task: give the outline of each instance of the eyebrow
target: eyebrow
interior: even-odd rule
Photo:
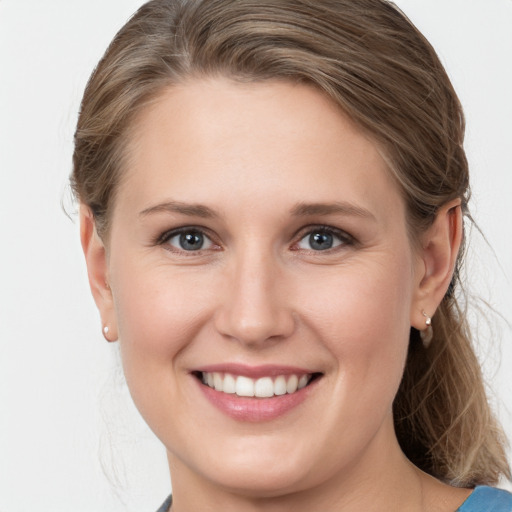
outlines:
[[[300,217],[317,215],[320,216],[325,216],[335,214],[365,218],[376,220],[374,215],[368,210],[359,206],[346,202],[334,202],[332,203],[298,203],[291,211],[292,215]]]
[[[302,202],[297,204],[292,208],[291,213],[293,217],[320,216],[324,216],[338,214],[375,220],[375,216],[368,210],[356,205],[346,202],[318,203],[306,203]],[[166,201],[150,207],[149,207],[140,212],[140,216],[145,217],[152,214],[163,213],[176,213],[187,216],[191,216],[210,219],[219,217],[213,209],[201,204],[187,203],[176,201]]]
[[[152,214],[161,213],[176,213],[188,216],[193,216],[203,218],[214,218],[218,216],[212,209],[204,205],[185,203],[177,201],[167,201],[147,208],[140,212],[140,216],[144,217]]]

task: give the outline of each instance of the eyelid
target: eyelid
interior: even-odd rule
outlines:
[[[342,243],[330,249],[323,251],[316,251],[312,249],[310,251],[316,253],[324,252],[329,253],[341,246],[353,246],[357,244],[356,238],[344,230],[339,228],[323,224],[314,224],[300,228],[293,237],[294,241],[292,245],[292,250],[304,250],[297,247],[298,243],[308,236],[315,232],[321,232],[328,233],[339,239]],[[194,225],[187,225],[170,229],[165,231],[156,237],[153,242],[154,245],[164,245],[168,243],[170,239],[183,233],[198,232],[208,239],[214,247],[214,251],[222,248],[220,243],[215,239],[217,238],[209,229],[202,226]],[[174,252],[190,255],[197,254],[210,249],[200,249],[196,251],[187,251],[171,246]]]
[[[293,243],[292,247],[296,247],[299,243],[307,237],[316,232],[321,232],[330,234],[339,239],[341,243],[334,247],[321,251],[315,251],[314,249],[310,249],[311,252],[318,253],[328,253],[334,251],[340,247],[347,246],[353,246],[357,244],[357,240],[351,235],[342,229],[327,225],[319,224],[311,225],[301,228],[294,237],[296,241]],[[297,248],[293,250],[308,250]]]
[[[215,241],[215,237],[207,228],[194,225],[187,225],[174,228],[168,230],[159,235],[154,241],[154,245],[163,245],[167,244],[172,248],[172,252],[181,253],[188,255],[192,255],[201,253],[204,251],[212,250],[212,248],[201,249],[194,251],[187,251],[171,245],[168,243],[171,239],[182,234],[187,233],[195,232],[199,233],[207,239],[212,244],[213,248],[218,250],[220,248],[220,244]]]

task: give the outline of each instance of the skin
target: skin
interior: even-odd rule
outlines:
[[[129,146],[130,160],[117,193],[108,240],[98,238],[89,208],[82,206],[81,228],[91,287],[110,340],[119,338],[125,375],[134,400],[143,417],[167,448],[174,498],[173,510],[272,511],[454,511],[469,492],[449,487],[420,472],[402,455],[393,430],[392,405],[403,371],[411,326],[425,329],[424,310],[432,316],[449,284],[461,238],[461,216],[458,200],[441,209],[433,225],[416,245],[407,237],[405,204],[377,146],[328,99],[311,87],[278,82],[242,84],[219,78],[192,81],[168,90],[136,120]],[[205,399],[191,371],[204,365],[223,363],[294,365],[322,375],[300,405],[273,421],[245,422],[228,417]],[[171,230],[199,225],[208,238],[201,251],[185,251]],[[308,235],[326,226],[336,230],[333,248],[323,251],[313,250]],[[304,208],[305,204],[324,205],[320,208]]]

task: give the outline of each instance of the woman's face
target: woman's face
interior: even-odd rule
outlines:
[[[320,485],[374,465],[396,447],[391,410],[406,358],[412,311],[419,309],[415,299],[420,265],[407,236],[404,202],[375,145],[326,97],[309,86],[275,82],[242,84],[219,78],[193,81],[170,89],[137,120],[131,142],[129,163],[118,192],[112,218],[107,267],[126,378],[134,400],[145,420],[167,447],[172,473],[230,489],[267,496]]]

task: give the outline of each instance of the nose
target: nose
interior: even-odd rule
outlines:
[[[289,292],[283,271],[275,261],[261,254],[244,256],[235,262],[229,270],[223,291],[220,296],[219,306],[215,316],[215,326],[218,332],[224,336],[235,340],[249,347],[261,347],[288,338],[293,332],[295,328],[295,317],[291,304]]]

